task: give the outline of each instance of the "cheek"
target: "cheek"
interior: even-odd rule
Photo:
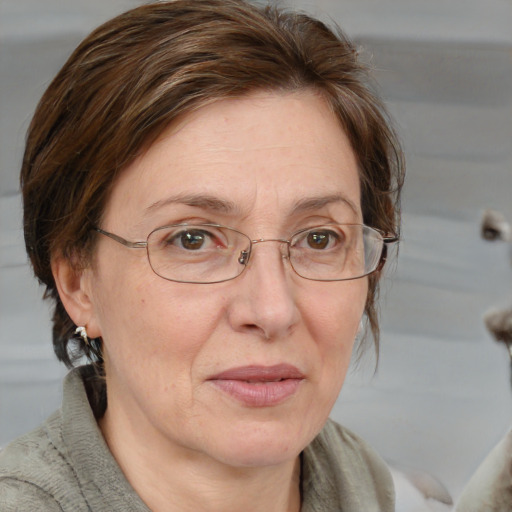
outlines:
[[[350,347],[357,333],[364,310],[368,289],[367,279],[358,280],[335,283],[326,283],[314,293],[308,293],[308,303],[303,309],[308,327],[317,341],[334,350],[338,350],[348,344]]]
[[[308,360],[315,361],[312,378],[314,400],[307,413],[311,423],[319,430],[330,413],[338,397],[344,382],[350,362],[355,339],[363,312],[367,293],[367,285],[366,280],[332,283],[324,283],[324,287],[311,288],[308,297],[308,303],[304,305],[303,311],[308,312],[303,315],[305,324],[314,343],[308,350]],[[317,433],[313,428],[312,433]]]
[[[316,373],[317,383],[321,391],[318,396],[320,402],[328,411],[332,407],[343,384],[351,359],[355,338],[358,331],[366,300],[367,290],[367,281],[363,280],[331,283],[320,292],[314,294],[310,292],[305,323],[311,336],[315,342],[314,347],[310,347],[314,352],[307,355],[313,360],[317,359],[318,365]]]
[[[198,288],[183,284],[166,281],[156,276],[130,274],[130,280],[124,279],[124,271],[118,280],[114,275],[102,288],[103,292],[99,295],[98,308],[104,342],[110,357],[139,365],[154,365],[167,359],[175,366],[181,361],[190,361],[205,344],[218,323],[223,310],[224,299],[216,294],[209,293],[207,287]]]

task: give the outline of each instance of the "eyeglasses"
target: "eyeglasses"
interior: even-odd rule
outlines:
[[[283,255],[289,262],[294,272],[303,278],[318,281],[341,281],[361,278],[381,269],[387,257],[387,244],[399,241],[397,236],[387,237],[374,228],[359,224],[327,224],[303,229],[293,234],[290,239],[261,239],[253,240],[243,233],[235,229],[217,224],[175,224],[157,228],[149,234],[146,241],[133,242],[111,233],[95,227],[96,231],[129,248],[146,249],[149,262],[152,269],[156,274],[164,279],[177,282],[204,284],[224,282],[238,277],[248,265],[254,245],[265,242],[273,242],[286,245]]]

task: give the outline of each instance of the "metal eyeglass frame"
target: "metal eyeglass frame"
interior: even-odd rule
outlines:
[[[111,239],[128,248],[139,249],[145,249],[150,267],[154,273],[164,280],[175,282],[193,284],[214,284],[229,281],[237,278],[243,273],[249,262],[253,245],[264,242],[275,242],[287,244],[288,250],[288,260],[290,255],[289,251],[291,240],[277,238],[273,239],[252,239],[242,232],[228,226],[211,223],[189,224],[174,224],[161,226],[151,231],[148,235],[146,241],[129,241],[120,236],[96,227],[93,230]],[[149,244],[147,240],[156,231],[172,227],[181,227],[179,226],[207,227],[211,227],[228,229],[242,235],[248,239],[250,243],[249,250],[245,250],[241,251],[238,261],[243,267],[242,271],[234,277],[215,281],[190,281],[173,279],[165,277],[156,272],[151,263],[151,259],[149,255]],[[363,275],[351,278],[337,279],[318,279],[306,277],[298,273],[290,261],[290,265],[295,274],[304,279],[309,280],[323,282],[328,282],[345,281],[359,279],[380,271],[385,264],[388,254],[388,244],[395,243],[401,239],[397,235],[389,236],[385,236],[380,230],[366,226],[367,227],[377,232],[381,235],[383,243],[382,250],[378,265],[374,270]],[[303,231],[307,231],[315,228],[315,226],[298,231],[292,235],[292,238]],[[350,224],[334,224],[337,225],[352,225]],[[356,225],[365,226],[365,224],[358,224]]]

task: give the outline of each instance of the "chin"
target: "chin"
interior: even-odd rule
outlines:
[[[274,466],[294,460],[309,443],[316,434],[308,435],[304,432],[303,427],[299,422],[295,427],[285,422],[269,421],[265,422],[249,422],[234,429],[226,429],[221,442],[223,452],[218,458],[228,465],[236,467],[253,467]]]
[[[300,449],[291,449],[282,447],[263,445],[265,446],[258,445],[249,447],[247,446],[239,446],[235,444],[227,450],[227,452],[217,457],[225,464],[232,467],[245,468],[258,468],[276,466],[282,465],[296,459],[299,455],[304,447]]]

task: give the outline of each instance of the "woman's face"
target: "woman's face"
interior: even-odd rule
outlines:
[[[107,425],[119,422],[154,449],[178,451],[240,467],[275,465],[294,459],[322,428],[344,382],[367,293],[367,278],[341,282],[319,282],[303,279],[293,272],[278,242],[255,244],[248,268],[235,280],[213,284],[189,284],[167,281],[153,273],[144,250],[129,249],[100,235],[92,265],[82,276],[82,286],[90,301],[86,324],[90,337],[103,337],[108,395]],[[332,222],[353,223],[362,222],[357,164],[347,138],[324,101],[310,91],[292,94],[262,93],[244,98],[220,101],[203,108],[167,132],[123,172],[116,183],[105,212],[102,228],[133,241],[144,240],[153,229],[175,223],[219,223],[246,233],[251,239],[288,237],[299,229]]]

